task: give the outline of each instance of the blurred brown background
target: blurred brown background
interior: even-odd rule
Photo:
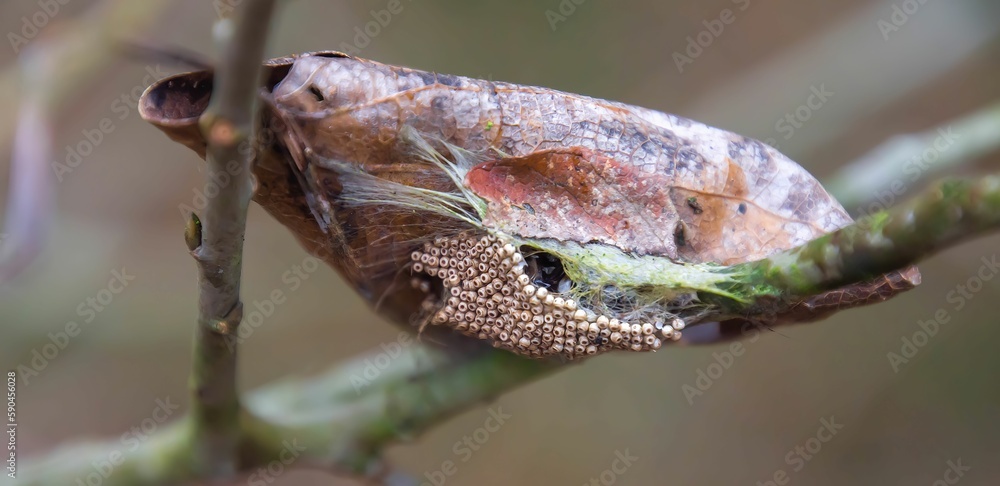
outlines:
[[[962,485],[1000,484],[1000,352],[1000,278],[983,262],[1000,253],[1000,234],[958,246],[923,263],[924,285],[885,304],[843,313],[821,323],[783,329],[754,341],[703,393],[688,400],[682,388],[711,370],[726,346],[669,349],[647,356],[617,355],[598,358],[519,389],[460,416],[415,441],[389,451],[395,463],[416,475],[439,470],[445,459],[459,464],[446,485],[586,484],[613,466],[618,451],[639,458],[618,474],[604,475],[619,484],[763,484],[784,470],[791,484],[935,484],[956,461],[971,468],[959,480]],[[894,135],[929,129],[1000,100],[1000,8],[990,1],[652,0],[637,1],[561,0],[487,2],[402,0],[402,9],[366,43],[357,35],[389,1],[332,2],[284,1],[269,50],[271,56],[357,44],[363,57],[430,70],[555,88],[660,109],[772,142],[819,177],[828,181],[841,167]],[[115,436],[149,416],[158,398],[185,403],[196,298],[195,269],[182,240],[181,204],[190,204],[203,183],[200,160],[140,120],[129,92],[143,88],[149,62],[113,57],[87,75],[67,69],[56,82],[68,95],[58,101],[54,161],[64,162],[68,146],[77,146],[106,117],[114,129],[56,185],[56,211],[42,255],[13,283],[0,288],[0,363],[7,370],[26,364],[71,320],[83,329],[38,374],[19,381],[21,463],[68,440]],[[315,272],[243,343],[241,383],[245,390],[289,375],[309,375],[363,350],[396,340],[398,329],[380,320],[327,268]],[[99,58],[122,39],[211,54],[212,1],[70,1],[47,20],[28,45],[77,34]],[[289,290],[281,276],[306,257],[290,235],[260,209],[252,206],[245,252],[243,300],[263,300],[275,289]],[[33,85],[19,81],[20,66],[12,45],[1,46],[0,197],[8,193],[10,138],[18,102]],[[941,308],[950,320],[896,372],[887,358]],[[466,460],[452,446],[478,429],[497,405],[513,417]],[[18,0],[0,5],[0,33],[23,34],[24,22],[43,10],[35,0]],[[116,269],[136,277],[88,322],[87,298],[98,298]],[[280,475],[274,485],[342,484],[325,473],[297,471]],[[844,427],[816,451],[817,428],[831,416]],[[998,169],[995,152],[955,171],[972,173]],[[902,173],[890,177],[914,191],[934,178]],[[814,88],[834,93],[818,108],[805,110]],[[699,33],[709,46],[687,50]],[[958,284],[977,289],[959,300]],[[812,446],[814,454],[796,455],[796,446]],[[799,117],[797,124],[779,122],[788,114]],[[691,57],[679,69],[675,53]],[[961,150],[961,132],[948,150]],[[160,63],[163,73],[185,69]]]

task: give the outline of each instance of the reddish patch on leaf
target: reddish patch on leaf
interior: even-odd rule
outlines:
[[[581,147],[537,151],[528,155],[485,162],[474,167],[466,176],[466,186],[489,203],[486,224],[523,237],[569,240],[583,243],[597,241],[640,253],[664,255],[677,258],[674,230],[679,218],[670,197],[670,184],[661,176],[641,173],[634,165],[624,164]]]

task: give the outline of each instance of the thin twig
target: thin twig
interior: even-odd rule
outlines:
[[[235,18],[222,20],[216,29],[221,55],[210,104],[199,121],[207,143],[208,176],[210,180],[229,180],[216,197],[210,199],[193,236],[189,230],[188,243],[199,266],[199,322],[195,343],[195,360],[191,384],[194,396],[192,409],[195,454],[206,477],[228,477],[239,469],[237,454],[240,437],[240,408],[236,382],[237,346],[234,337],[242,317],[242,305],[239,299],[242,254],[247,212],[252,195],[251,165],[253,152],[248,149],[264,50],[274,4],[274,0],[249,0],[236,10]]]

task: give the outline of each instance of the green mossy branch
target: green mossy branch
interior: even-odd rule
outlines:
[[[507,352],[489,349],[464,354],[401,340],[400,352],[370,380],[371,361],[385,352],[381,349],[342,364],[321,375],[305,379],[283,381],[257,390],[245,396],[246,409],[239,417],[237,473],[249,474],[278,460],[288,467],[316,468],[379,481],[390,472],[381,461],[381,451],[390,444],[414,436],[460,412],[561,367],[557,363],[524,359]],[[24,485],[37,486],[87,484],[87,475],[99,475],[104,486],[161,486],[181,484],[206,478],[196,444],[200,424],[195,416],[189,415],[157,431],[136,449],[128,451],[119,440],[82,444],[58,450],[26,471]],[[119,458],[104,476],[93,465],[109,463],[112,457]]]
[[[707,265],[684,265],[653,257],[635,257],[603,245],[548,244],[543,240],[522,243],[556,255],[562,259],[567,275],[596,289],[609,284],[619,288],[652,288],[655,295],[670,298],[672,293],[697,292],[702,303],[711,306],[700,318],[709,319],[754,315],[762,309],[775,309],[775,301],[790,303],[851,284],[868,281],[883,274],[902,269],[959,241],[990,230],[1000,229],[1000,175],[991,175],[976,179],[946,180],[933,185],[922,193],[888,210],[873,214],[837,231],[819,237],[805,244],[758,261],[723,267]]]
[[[942,181],[900,205],[866,217],[849,226],[763,260],[733,267],[750,276],[734,292],[758,298],[764,295],[792,299],[806,296],[867,280],[914,263],[961,240],[992,230],[1000,229],[1000,175],[990,175],[978,179]]]

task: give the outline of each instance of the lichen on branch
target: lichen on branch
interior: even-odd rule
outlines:
[[[766,259],[737,266],[750,276],[742,284],[743,292],[752,292],[754,288],[766,288],[786,298],[802,297],[873,278],[885,273],[903,268],[958,242],[1000,228],[1000,175],[989,175],[974,179],[954,179],[941,181],[914,197],[893,208],[870,215],[842,229],[815,239],[796,248],[776,254]]]

